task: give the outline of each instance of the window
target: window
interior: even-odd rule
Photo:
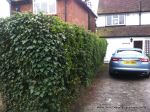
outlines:
[[[56,0],[33,0],[33,11],[36,15],[37,14],[40,12],[42,12],[46,14],[56,14]]]
[[[150,56],[150,40],[145,40],[145,51],[146,55]]]
[[[125,25],[125,15],[121,14],[122,15],[110,15],[106,16],[106,26],[117,25]]]
[[[118,50],[117,53],[121,53],[132,52],[130,53],[134,52],[132,53],[138,53],[142,54],[142,51],[140,50]]]

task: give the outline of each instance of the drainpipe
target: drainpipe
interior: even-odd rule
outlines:
[[[140,4],[139,9],[140,7],[139,11],[140,9],[139,14],[139,25],[141,25],[141,6],[142,8],[141,4],[142,6],[142,1],[140,1]]]
[[[88,30],[91,30],[91,20],[90,13],[88,13]]]
[[[65,23],[67,20],[67,0],[64,0],[64,13]]]

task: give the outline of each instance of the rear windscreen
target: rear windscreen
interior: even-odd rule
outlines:
[[[123,53],[121,52],[126,53],[142,53],[142,51],[140,50],[118,50],[117,53]]]
[[[131,50],[133,51],[121,50],[116,54],[123,56],[132,57],[137,56],[141,56],[142,54],[143,56],[142,51],[136,51],[138,50],[135,51]]]

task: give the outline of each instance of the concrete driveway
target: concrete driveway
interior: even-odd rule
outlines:
[[[99,72],[97,77],[96,78],[93,82],[91,86],[83,93],[75,105],[75,107],[73,110],[73,112],[150,112],[150,78],[148,79],[140,77],[134,77],[136,76],[130,77],[131,74],[127,74],[130,76],[112,77],[110,77],[108,73],[108,67],[106,67],[106,69],[102,71]]]

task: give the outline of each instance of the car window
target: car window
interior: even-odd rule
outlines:
[[[124,52],[131,52],[129,51],[133,52],[132,51],[136,53],[136,52],[141,53],[143,52],[140,50],[117,50],[117,53]]]
[[[132,54],[137,55],[142,55],[142,51],[136,50],[118,50],[117,53],[120,54],[130,54],[128,55]]]

